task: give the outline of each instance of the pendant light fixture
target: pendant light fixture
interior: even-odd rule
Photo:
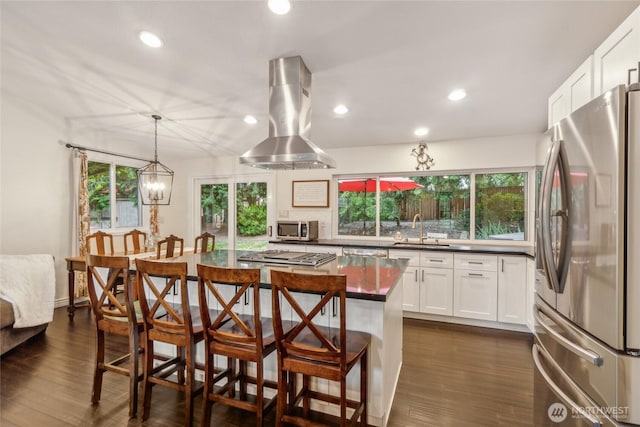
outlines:
[[[171,195],[174,172],[170,169],[158,161],[157,148],[157,136],[158,120],[161,120],[161,116],[155,114],[151,116],[155,121],[155,135],[154,160],[137,171],[138,182],[142,205],[169,205]]]

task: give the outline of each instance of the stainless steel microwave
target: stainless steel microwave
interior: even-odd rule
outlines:
[[[317,219],[312,221],[277,221],[276,234],[276,238],[284,240],[309,241],[318,240],[318,223]]]

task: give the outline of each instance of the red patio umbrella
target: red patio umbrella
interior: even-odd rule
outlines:
[[[380,177],[380,191],[386,192],[393,191],[403,191],[415,189],[424,187],[422,185],[417,183],[409,178],[403,177]],[[360,192],[376,192],[376,178],[363,178],[361,179],[348,179],[339,181],[339,191]]]
[[[367,192],[376,192],[376,178],[362,178],[360,179],[347,179],[339,181],[339,192],[364,192],[365,204],[366,208],[366,196]],[[399,191],[403,191],[415,189],[424,187],[422,185],[417,183],[409,178],[403,177],[380,177],[380,191],[384,192]],[[363,220],[363,230],[366,230],[366,220]]]

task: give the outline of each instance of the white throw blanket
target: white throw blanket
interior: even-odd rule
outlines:
[[[0,255],[0,298],[12,303],[14,314],[14,328],[20,328],[29,327],[51,322],[53,318],[55,291],[55,271],[53,255]]]

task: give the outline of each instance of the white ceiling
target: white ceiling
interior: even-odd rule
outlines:
[[[300,55],[313,74],[311,139],[322,148],[445,140],[540,132],[546,128],[546,99],[579,64],[637,7],[640,1],[295,1],[288,16],[270,14],[265,1],[56,1],[38,2],[1,0],[1,70],[3,102],[9,100],[63,128],[69,140],[81,145],[87,141],[124,151],[153,150],[153,112],[165,117],[160,123],[158,141],[160,155],[181,158],[241,154],[268,136],[268,61],[276,57]],[[138,42],[137,35],[142,28],[157,33],[165,42],[164,48],[152,50]],[[458,104],[447,100],[448,91],[464,86],[469,96]],[[351,108],[346,116],[338,119],[331,109],[340,102]],[[432,130],[425,139],[413,136],[413,129],[425,125]],[[253,114],[260,121],[252,127],[242,121],[245,114]]]

